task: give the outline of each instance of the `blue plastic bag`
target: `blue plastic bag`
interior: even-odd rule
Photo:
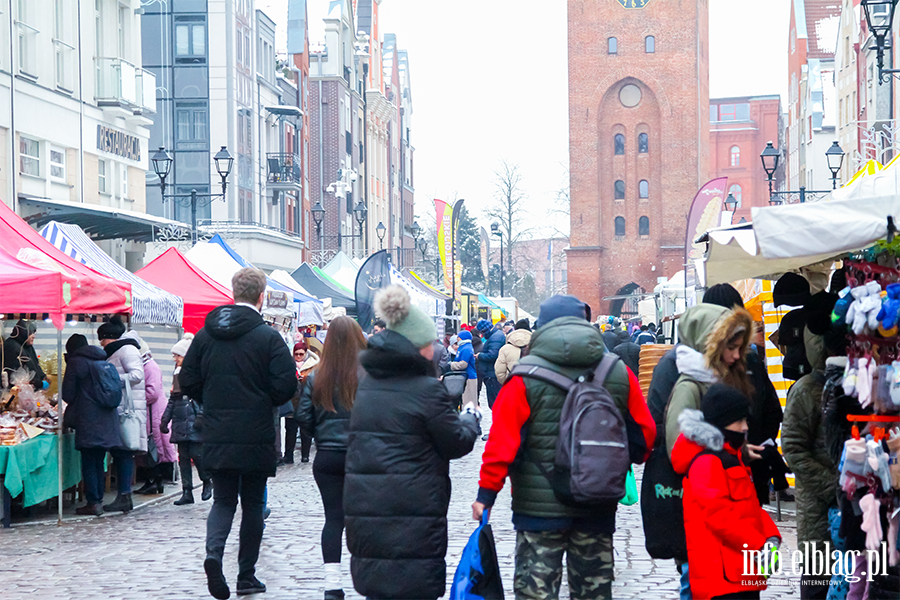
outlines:
[[[504,600],[504,594],[494,540],[491,527],[488,522],[490,510],[484,510],[481,522],[471,536],[461,556],[460,563],[455,573],[449,599],[454,600]]]

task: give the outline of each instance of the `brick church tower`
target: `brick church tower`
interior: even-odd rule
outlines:
[[[659,276],[669,277],[683,268],[687,214],[697,189],[708,180],[709,138],[708,0],[568,0],[568,15],[571,238],[568,259],[568,291],[589,303],[595,314],[630,312],[627,304],[601,300],[606,297],[653,289]]]

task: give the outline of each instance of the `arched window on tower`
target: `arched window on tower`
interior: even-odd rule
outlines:
[[[615,197],[616,200],[625,200],[625,182],[622,180],[617,180],[614,185]]]
[[[638,137],[638,153],[649,153],[649,138],[647,133],[640,133]]]
[[[624,217],[619,216],[615,218],[614,224],[615,228],[615,237],[624,237],[626,234],[626,223]]]
[[[622,134],[616,134],[614,137],[614,151],[615,155],[625,155],[625,136]]]
[[[730,154],[730,166],[735,167],[740,166],[740,148],[736,145],[731,147]]]
[[[608,54],[617,54],[617,37],[608,37]]]
[[[650,222],[648,216],[641,216],[639,219],[639,236],[650,236]]]
[[[644,199],[649,199],[649,182],[646,180],[641,180],[639,183],[639,198]]]
[[[729,193],[733,195],[736,201],[737,201],[736,208],[741,208],[742,204],[742,188],[739,184],[735,184],[729,187]]]
[[[645,53],[655,53],[655,36],[646,36],[645,39]]]

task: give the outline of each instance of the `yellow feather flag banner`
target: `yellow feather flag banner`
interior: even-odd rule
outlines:
[[[443,269],[444,279],[444,286],[446,290],[450,290],[452,286],[452,277],[453,270],[451,265],[452,257],[453,231],[452,214],[452,210],[449,204],[442,200],[434,199],[437,222],[437,238],[438,250]]]

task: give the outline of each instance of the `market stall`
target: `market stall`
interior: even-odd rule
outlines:
[[[332,278],[332,279],[348,289],[353,289],[360,266],[351,260],[343,251],[339,251],[331,261],[326,266],[321,269],[322,273]]]
[[[230,291],[216,282],[185,258],[175,247],[169,249],[143,268],[136,272],[136,275],[158,287],[183,298],[184,304],[183,326],[186,332],[195,333],[203,327],[206,316],[212,309],[220,305],[233,303],[233,299]]]
[[[331,298],[333,307],[345,309],[348,315],[356,316],[356,308],[355,294],[339,285],[330,281],[315,268],[307,263],[303,263],[296,270],[291,273],[291,277],[305,289],[319,298]]]

